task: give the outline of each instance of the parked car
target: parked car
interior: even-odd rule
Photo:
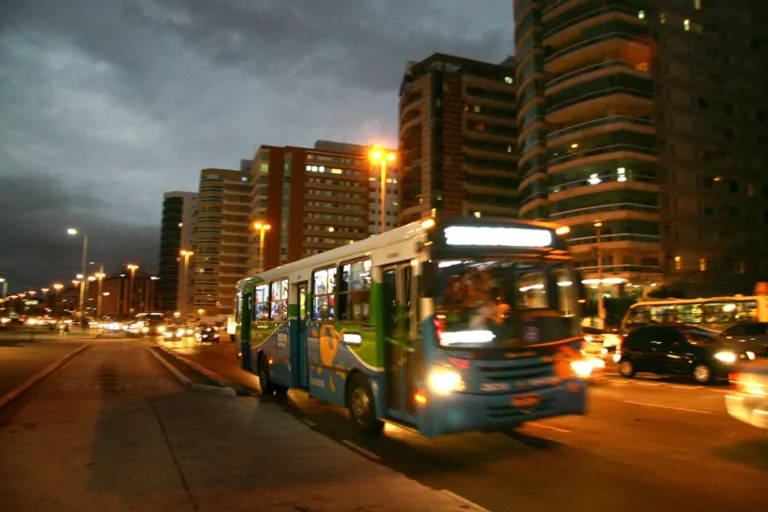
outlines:
[[[768,429],[768,360],[759,360],[746,365],[742,365],[729,377],[734,391],[726,396],[726,407],[730,415],[739,420],[762,429]]]
[[[768,357],[768,322],[748,322],[734,325],[724,330],[720,335],[729,342],[737,344],[741,349],[753,352],[758,357]]]
[[[637,372],[648,372],[660,374],[680,374],[693,376],[695,380],[701,383],[709,383],[719,378],[727,378],[729,374],[735,370],[737,363],[754,359],[755,355],[751,352],[727,346],[719,339],[717,334],[708,330],[685,324],[662,324],[642,327],[629,332],[617,350],[618,368],[620,375],[627,378],[633,378]]]

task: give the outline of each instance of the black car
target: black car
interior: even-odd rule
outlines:
[[[693,326],[682,324],[670,324],[641,327],[630,332],[623,341],[618,351],[618,370],[623,377],[632,378],[638,372],[648,372],[662,374],[681,374],[692,375],[699,383],[707,383],[719,378],[727,378],[729,373],[735,371],[738,362],[750,359],[747,352],[725,346],[718,339],[716,333]]]
[[[200,343],[207,342],[218,343],[220,338],[219,331],[218,327],[210,326],[202,326],[197,334],[197,337]]]

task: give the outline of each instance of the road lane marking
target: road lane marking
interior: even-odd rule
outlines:
[[[570,433],[571,431],[569,430],[560,428],[535,422],[528,422],[524,425],[532,426],[555,431],[565,433]]]
[[[699,390],[704,388],[701,386],[694,386],[678,385],[674,385],[670,384],[668,387],[676,389],[695,390]]]
[[[310,420],[306,419],[301,419],[301,421],[313,428],[316,427],[316,423]]]
[[[380,460],[379,456],[371,452],[348,440],[342,440],[341,443],[370,459],[375,460]]]
[[[483,507],[447,489],[444,489],[439,491],[447,495],[460,502],[464,505],[470,507],[470,509],[475,510],[481,512],[491,512],[490,510]]]
[[[698,410],[696,409],[683,408],[672,406],[668,406],[656,404],[640,402],[630,401],[625,401],[625,403],[644,406],[660,408],[669,409],[708,415],[715,415],[716,413],[709,411]]]

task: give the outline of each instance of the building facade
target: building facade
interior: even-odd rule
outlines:
[[[246,275],[249,250],[250,178],[248,173],[236,170],[206,169],[201,171],[194,235],[193,254],[191,261],[194,311],[198,316],[212,317],[231,314],[234,306],[234,299],[237,281]]]
[[[768,41],[760,37],[756,2],[729,2],[717,0],[515,0],[516,73],[520,158],[520,214],[522,218],[551,220],[571,227],[570,244],[587,281],[597,279],[600,270],[611,294],[642,294],[661,284],[683,288],[703,283],[702,273],[716,267],[734,276],[745,273],[747,264],[725,254],[735,239],[746,240],[762,235],[766,220],[758,206],[765,181],[766,51]]]
[[[399,122],[399,145],[401,160],[399,224],[404,224],[430,215],[473,216],[480,218],[517,218],[518,196],[516,107],[513,58],[497,65],[440,54],[435,54],[420,62],[412,62],[407,65],[400,91]]]
[[[365,238],[380,231],[380,185],[381,166],[370,158],[368,146],[322,141],[317,141],[315,148],[262,146],[256,152],[251,176],[250,217],[250,273],[270,268]],[[387,184],[388,224],[394,225],[397,202],[397,166],[396,161],[387,171]]]
[[[197,194],[192,192],[169,192],[164,194],[162,214],[158,282],[157,286],[158,310],[165,312],[173,312],[183,310],[185,304],[191,304],[191,294],[192,290],[189,272],[183,277],[183,266],[180,254],[181,249],[192,250],[194,230],[195,213],[197,209]],[[185,290],[187,296],[183,297]],[[184,282],[186,278],[186,287]]]

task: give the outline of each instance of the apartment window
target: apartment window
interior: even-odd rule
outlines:
[[[691,27],[691,23],[689,19],[685,19],[683,23],[684,29],[686,31],[690,31]]]
[[[312,315],[314,319],[324,321],[332,321],[335,316],[335,312],[334,293],[336,285],[336,269],[332,267],[327,269],[316,271],[313,275],[313,310]]]
[[[338,303],[338,319],[343,321],[360,322],[367,323],[370,312],[370,299],[371,273],[372,263],[370,259],[342,265],[341,269],[342,273],[339,286]]]
[[[675,270],[681,270],[682,268],[682,260],[681,256],[675,256],[674,258],[675,266]]]
[[[703,272],[707,270],[707,259],[705,258],[700,258],[699,265],[699,270]]]
[[[660,24],[666,24],[667,20],[667,16],[666,12],[663,12],[663,11],[659,13]],[[666,39],[664,41],[666,44]]]
[[[645,19],[646,15],[645,11],[644,10],[640,10],[639,12],[638,10],[638,18],[641,19]]]
[[[702,6],[702,0],[693,0],[694,9],[699,10],[701,10]]]

